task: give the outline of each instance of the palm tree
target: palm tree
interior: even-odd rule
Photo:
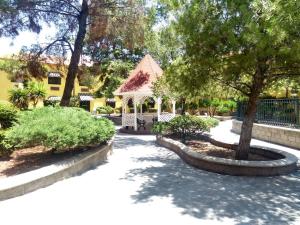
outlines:
[[[44,100],[46,96],[46,90],[43,84],[44,83],[39,83],[31,82],[27,85],[29,86],[26,88],[28,91],[29,102],[30,101],[32,101],[34,108],[35,108],[39,101],[40,100]]]
[[[29,94],[27,89],[16,88],[9,90],[9,100],[13,105],[22,110],[24,110],[28,109],[29,103]]]

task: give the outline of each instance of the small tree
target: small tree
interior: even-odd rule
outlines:
[[[17,88],[9,90],[9,100],[13,105],[22,110],[24,110],[28,109],[29,103],[29,97],[28,90],[26,89]]]
[[[248,99],[247,107],[242,127],[238,149],[236,155],[237,159],[247,159],[250,148],[250,144],[257,105],[257,100],[268,84],[289,77],[300,77],[300,36],[299,32],[300,18],[298,11],[300,7],[300,1],[285,1],[257,0],[235,1],[228,0],[222,1],[209,0],[205,1],[195,0],[179,3],[175,0],[171,0],[171,6],[179,13],[174,17],[178,19],[178,33],[184,40],[186,54],[185,59],[195,71],[191,76],[177,77],[179,84],[192,93],[196,90],[202,88],[203,84],[198,81],[213,80],[218,81],[223,85],[237,89]]]
[[[32,101],[34,108],[35,108],[40,100],[44,100],[46,96],[46,90],[43,84],[44,83],[39,83],[31,82],[27,85],[29,86],[25,89],[27,89],[28,93],[29,100]]]

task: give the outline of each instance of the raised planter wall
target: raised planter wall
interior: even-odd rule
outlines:
[[[251,152],[261,155],[274,159],[270,161],[246,161],[222,158],[210,156],[200,153],[196,152],[192,150],[187,146],[177,141],[168,138],[157,136],[156,140],[159,145],[167,148],[171,150],[177,154],[182,160],[191,165],[200,169],[218,173],[222,174],[242,176],[271,176],[287,174],[293,172],[297,169],[297,163],[298,159],[292,154],[275,149],[258,146],[251,146]],[[212,139],[208,138],[211,143],[216,142],[220,147],[221,143]]]
[[[0,182],[0,201],[15,197],[20,196],[38,189],[46,187],[58,181],[77,175],[81,174],[90,169],[94,168],[99,165],[106,161],[107,157],[112,152],[112,148],[114,137],[105,145],[96,147],[93,149],[70,158],[42,168],[25,173],[10,177],[1,179]]]
[[[256,122],[253,126],[252,135],[252,137],[257,139],[274,143],[283,145],[294,148],[300,149],[300,131],[299,129],[295,129],[283,127],[279,127],[263,124],[256,124]],[[233,120],[232,125],[232,131],[239,134],[241,133],[241,128],[242,122],[237,120]]]

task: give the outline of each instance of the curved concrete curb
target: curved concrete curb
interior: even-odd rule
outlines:
[[[108,154],[112,152],[112,148],[114,137],[104,146],[99,146],[94,149],[80,154],[71,158],[42,168],[18,175],[6,178],[0,180],[0,201],[3,200],[23,195],[41,188],[46,187],[58,181],[80,174],[99,165],[104,162],[107,158]]]
[[[271,176],[287,174],[297,170],[297,163],[298,159],[292,154],[275,149],[268,148],[257,146],[251,146],[253,152],[273,158],[277,158],[280,156],[285,157],[281,159],[277,159],[270,161],[244,161],[228,159],[221,158],[209,156],[196,152],[192,150],[188,147],[178,141],[173,140],[169,138],[161,137],[157,137],[157,143],[162,146],[168,148],[173,151],[177,154],[187,163],[198,168],[205,170],[222,174],[234,175],[243,176]]]

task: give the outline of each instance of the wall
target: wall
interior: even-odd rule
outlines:
[[[289,128],[272,126],[263,124],[254,124],[252,133],[252,137],[257,139],[274,143],[283,145],[294,148],[300,149],[300,130],[298,129],[293,129]],[[233,120],[232,125],[232,131],[236,133],[240,134],[241,130],[241,126],[242,122],[241,121]]]
[[[0,71],[0,101],[8,101],[9,95],[8,91],[14,87],[15,85],[19,85],[16,83],[11,82],[8,78],[8,74],[3,71]]]
[[[58,85],[54,84],[48,84],[48,78],[46,78],[41,81],[36,81],[38,82],[42,82],[44,85],[46,89],[47,95],[46,94],[46,99],[51,96],[57,96],[62,97],[65,85],[66,71],[64,71],[59,73],[63,74],[62,75],[61,84]],[[13,88],[18,86],[18,83],[14,83],[10,81],[6,72],[0,70],[0,101],[8,101],[9,95],[9,90]],[[88,89],[88,87],[84,86],[80,86],[78,81],[76,78],[73,93],[73,95],[77,96],[80,92],[81,93],[91,94],[94,90],[84,91],[81,89]],[[101,106],[105,106],[106,104],[105,98],[98,98],[91,101],[90,107],[90,111],[93,112],[97,107]],[[122,106],[122,101],[119,97],[115,97],[116,103],[116,108],[118,108]],[[52,72],[57,72],[55,66],[51,65],[47,65],[49,71]],[[36,107],[41,107],[43,106],[43,102],[41,100]],[[56,87],[60,89],[58,90],[51,90],[51,87]],[[97,87],[101,86],[100,82],[97,86]],[[32,104],[31,103],[30,108],[32,108]]]

